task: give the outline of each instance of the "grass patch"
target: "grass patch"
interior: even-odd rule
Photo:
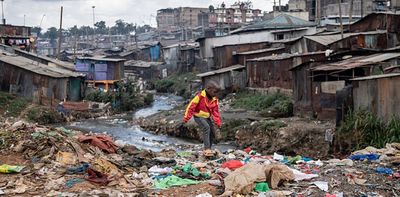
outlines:
[[[30,104],[30,101],[27,99],[9,94],[5,92],[0,92],[0,110],[5,116],[18,117],[23,110]]]
[[[381,119],[374,114],[365,110],[360,110],[355,112],[349,112],[346,117],[337,131],[337,136],[336,145],[339,149],[340,152],[348,152],[361,149],[369,146],[373,146],[377,148],[383,148],[387,143],[400,142],[400,118],[395,116],[391,118],[387,123]]]
[[[26,116],[26,117],[29,121],[41,124],[51,124],[64,122],[65,119],[64,118],[61,114],[56,111],[55,110],[44,107],[36,107],[29,109],[29,110]]]
[[[264,122],[261,127],[263,130],[270,131],[274,131],[280,128],[286,127],[287,125],[287,124],[281,121],[270,120],[265,122]]]
[[[187,74],[177,75],[172,75],[164,79],[158,80],[152,82],[157,92],[164,93],[173,93],[179,96],[181,96],[187,99],[190,98],[191,93],[190,92],[188,87],[191,80],[195,79],[197,74],[193,73],[185,73]]]
[[[258,111],[262,111],[265,116],[272,112],[277,112],[287,114],[292,114],[293,110],[293,106],[289,97],[285,95],[279,93],[267,95],[245,91],[238,93],[236,98],[231,105],[235,108],[240,108],[248,110]]]

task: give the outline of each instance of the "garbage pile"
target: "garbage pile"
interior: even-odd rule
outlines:
[[[272,155],[262,155],[250,147],[243,150],[229,150],[206,156],[199,150],[188,150],[184,151],[166,150],[159,152],[138,149],[119,140],[115,141],[110,136],[103,134],[85,134],[63,128],[55,128],[26,123],[21,121],[12,124],[4,125],[0,132],[1,143],[0,172],[6,176],[0,176],[0,195],[13,196],[17,195],[40,196],[78,196],[84,194],[96,196],[163,196],[165,191],[188,197],[177,189],[184,187],[193,196],[203,197],[216,196],[253,196],[264,197],[287,196],[324,196],[329,197],[352,196],[395,196],[400,194],[400,177],[399,172],[400,144],[395,143],[387,145],[385,149],[378,149],[371,147],[355,152],[347,158],[325,160],[323,161],[303,156],[286,156],[276,153]],[[216,190],[199,189],[197,185],[207,185]]]

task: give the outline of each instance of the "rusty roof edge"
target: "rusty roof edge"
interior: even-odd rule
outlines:
[[[390,73],[388,74],[374,75],[363,77],[356,78],[352,79],[349,80],[351,81],[358,81],[371,80],[376,79],[387,78],[400,76],[400,73]]]
[[[222,68],[220,69],[207,72],[198,74],[198,75],[195,76],[199,77],[204,77],[213,75],[227,72],[235,70],[247,68],[245,66],[241,65],[233,65],[233,66]]]

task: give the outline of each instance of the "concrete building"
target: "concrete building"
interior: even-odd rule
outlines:
[[[256,21],[261,20],[262,16],[262,13],[260,9],[253,9],[250,4],[243,2],[236,2],[228,8],[227,7],[226,9],[224,4],[219,8],[215,9],[216,20],[211,21],[211,23],[216,24],[214,23],[223,24],[230,24],[228,25],[237,24],[248,23]]]
[[[307,9],[310,13],[310,21],[321,21],[327,18],[333,18],[334,16],[339,17],[339,6],[337,0],[324,0],[326,1],[318,0],[308,0],[306,5]],[[371,13],[376,12],[388,11],[388,5],[386,0],[353,0],[353,9],[352,14],[354,21],[367,15]],[[341,3],[341,10],[343,18],[349,18],[350,12],[350,4],[351,0],[343,0]]]
[[[199,24],[198,15],[205,12],[209,12],[209,8],[204,8],[186,7],[175,8],[175,26],[182,28],[194,28],[199,26]]]
[[[156,16],[157,24],[157,28],[162,31],[171,31],[177,28],[175,26],[176,22],[175,13],[175,9],[171,8],[166,8],[168,9],[161,9],[157,11],[157,18]]]

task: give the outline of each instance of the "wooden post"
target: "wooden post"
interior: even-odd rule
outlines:
[[[350,0],[350,6],[349,10],[350,8],[349,13],[349,19],[348,30],[350,30],[350,26],[352,26],[350,24],[352,21],[353,5],[353,0]]]

